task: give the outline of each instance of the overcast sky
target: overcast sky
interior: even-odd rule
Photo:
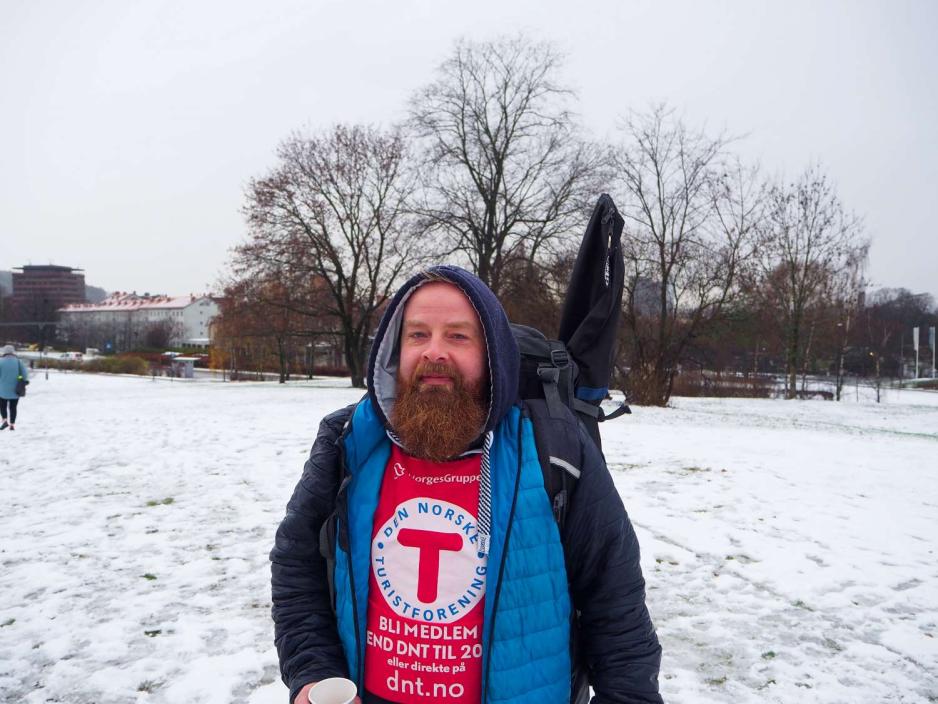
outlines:
[[[458,37],[481,39],[516,33],[553,41],[566,53],[565,81],[578,92],[581,118],[597,137],[612,137],[622,114],[666,100],[692,124],[745,136],[737,148],[747,159],[758,159],[768,172],[792,176],[815,159],[825,164],[847,206],[863,215],[873,243],[869,273],[874,284],[938,293],[938,2],[791,1],[679,2],[417,1],[160,2],[0,0],[0,269],[50,262],[84,268],[87,282],[104,288],[181,294],[211,289],[246,230],[240,213],[245,183],[273,165],[275,147],[290,131],[347,122],[387,123],[403,118],[409,94],[429,80]]]

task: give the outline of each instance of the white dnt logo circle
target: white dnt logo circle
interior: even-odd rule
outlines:
[[[471,611],[483,598],[485,591],[487,558],[478,552],[478,528],[475,517],[464,509],[447,501],[418,497],[402,502],[378,531],[372,543],[371,560],[379,590],[389,607],[400,616],[422,622],[443,624],[455,622]]]

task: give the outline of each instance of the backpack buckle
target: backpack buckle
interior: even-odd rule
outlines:
[[[556,385],[558,383],[560,374],[560,369],[555,366],[539,365],[537,369],[537,373],[538,377],[543,384],[552,384]]]
[[[565,349],[552,349],[550,354],[552,363],[556,368],[561,369],[566,368],[569,364],[569,357]]]

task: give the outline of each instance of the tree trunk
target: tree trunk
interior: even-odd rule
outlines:
[[[844,351],[840,350],[838,354],[838,364],[835,388],[836,393],[835,395],[836,401],[842,401],[842,393],[844,378]]]
[[[478,266],[478,276],[497,296],[498,294],[497,288],[492,280],[492,275],[493,273],[490,259],[490,255],[488,251],[484,250],[479,253]]]
[[[842,391],[844,383],[844,363],[847,332],[846,334],[847,325],[844,323],[844,335],[839,345],[837,359],[837,368],[835,386],[835,398],[838,402],[842,400]]]
[[[845,355],[848,342],[851,325],[851,318],[849,310],[846,310],[842,323],[843,335],[839,342],[837,375],[836,386],[836,400],[840,402],[842,395],[842,390],[844,383],[844,369]]]
[[[346,331],[344,338],[346,363],[350,373],[353,388],[365,388],[365,370],[367,363],[361,348],[362,348],[360,337],[355,331]]]
[[[807,375],[810,358],[810,352],[812,347],[815,330],[815,321],[812,321],[810,328],[807,342],[802,361],[801,370],[802,377],[801,390],[802,396],[807,398],[806,390],[806,385]]]
[[[288,377],[286,356],[284,339],[281,336],[276,338],[278,353],[279,375],[279,383],[284,384]]]
[[[673,367],[665,373],[664,385],[662,390],[660,406],[665,406],[669,403],[673,390],[673,386],[676,373],[676,369]]]
[[[789,331],[789,341],[786,358],[787,385],[786,392],[786,399],[792,399],[796,398],[797,386],[798,359],[798,337],[797,330],[793,329]]]

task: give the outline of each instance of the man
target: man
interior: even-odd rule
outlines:
[[[456,267],[440,266],[412,278],[396,294],[379,325],[369,362],[368,395],[359,404],[326,416],[279,530],[271,556],[275,639],[291,704],[305,704],[311,684],[331,676],[353,678],[365,704],[428,702],[570,702],[574,677],[585,665],[598,702],[661,702],[657,682],[661,650],[645,606],[637,540],[600,452],[583,431],[580,474],[560,536],[545,489],[531,425],[517,399],[519,353],[504,311],[493,294],[477,277]],[[334,566],[320,555],[320,536],[326,552],[334,552]]]

